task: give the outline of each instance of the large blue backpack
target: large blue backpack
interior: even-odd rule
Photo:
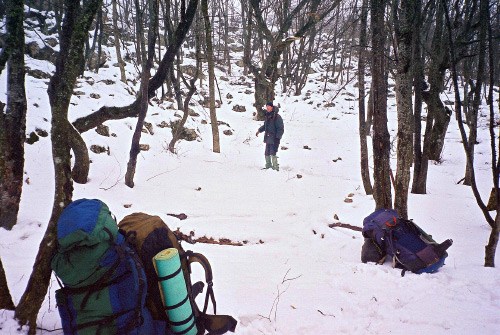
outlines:
[[[418,274],[426,272],[431,273],[436,271],[443,265],[445,260],[448,255],[446,251],[452,244],[453,240],[449,239],[439,244],[431,238],[433,237],[426,233],[417,225],[413,221],[400,218],[396,210],[390,209],[379,209],[372,213],[364,219],[362,233],[365,239],[362,249],[361,256],[362,263],[370,262],[383,263],[387,255],[392,258],[393,266],[403,269],[402,275],[408,270]]]
[[[64,334],[127,334],[132,335],[165,333],[165,326],[158,328],[159,324],[154,324],[149,311],[145,307],[147,287],[146,277],[140,260],[132,248],[128,246],[123,235],[118,231],[118,227],[107,206],[100,200],[81,199],[73,202],[64,209],[57,224],[57,251],[52,260],[52,268],[57,276],[62,281],[63,287],[56,291],[56,300],[63,327]]]

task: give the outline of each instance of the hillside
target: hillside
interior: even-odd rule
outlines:
[[[221,136],[221,154],[213,154],[209,111],[197,102],[186,126],[196,131],[197,140],[178,142],[175,155],[167,149],[173,133],[168,125],[182,114],[172,102],[152,99],[146,120],[152,127],[142,134],[141,143],[150,147],[139,155],[134,189],[127,187],[123,181],[136,118],[105,122],[111,136],[102,136],[92,129],[82,135],[88,146],[96,145],[106,149],[103,153],[91,152],[90,181],[85,185],[75,184],[74,198],[97,198],[105,202],[118,220],[136,211],[159,215],[172,228],[193,236],[229,240],[242,246],[183,242],[184,248],[205,254],[212,264],[218,313],[233,315],[238,321],[236,335],[275,334],[327,335],[332,334],[497,334],[500,323],[499,269],[483,267],[484,249],[490,230],[469,188],[458,184],[465,170],[465,159],[456,120],[451,120],[441,161],[429,167],[428,194],[409,196],[409,216],[439,242],[451,237],[454,241],[444,267],[435,274],[402,274],[387,263],[379,266],[360,263],[360,252],[363,239],[359,232],[343,228],[330,228],[329,224],[339,222],[357,226],[375,208],[373,198],[364,194],[361,180],[356,89],[354,81],[345,87],[329,107],[324,107],[342,87],[329,83],[330,91],[323,95],[322,72],[312,74],[302,96],[291,96],[279,91],[275,103],[280,104],[286,130],[279,151],[280,171],[261,170],[264,163],[264,143],[254,133],[261,124],[253,119],[253,79],[243,77],[241,68],[234,65],[230,74],[217,70],[222,105],[217,111]],[[14,303],[18,302],[25,289],[38,247],[51,214],[54,186],[50,137],[42,137],[26,148],[25,180],[18,223],[13,230],[0,233],[0,253]],[[107,46],[108,66],[97,73],[87,71],[79,81],[69,112],[72,121],[104,106],[122,106],[133,101],[137,86],[121,84],[113,48]],[[50,109],[46,91],[48,80],[27,75],[26,82],[28,97],[27,132],[50,132]],[[482,116],[476,155],[477,176],[481,192],[486,198],[491,182],[489,138],[486,128],[487,117]],[[59,285],[53,276],[49,291],[38,317],[39,334],[62,334],[54,293]],[[0,334],[25,334],[27,330],[18,328],[11,311],[1,310],[0,315]],[[26,66],[49,74],[55,69],[51,63],[26,56]],[[389,129],[393,139],[397,130],[394,94],[389,94]],[[5,100],[6,79],[5,70],[0,79],[0,100]],[[138,74],[129,62],[126,69],[131,77]],[[167,214],[187,214],[182,222]],[[245,106],[245,112],[233,111],[234,105]],[[235,61],[243,56],[236,52],[231,55]],[[395,171],[395,150],[391,155]],[[446,99],[453,97],[452,92],[446,92]],[[204,100],[200,95],[195,95],[195,101]],[[198,268],[193,276],[201,277]],[[194,62],[185,57],[185,64]],[[41,38],[33,33],[32,40]]]

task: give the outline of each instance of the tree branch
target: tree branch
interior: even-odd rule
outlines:
[[[168,47],[155,75],[149,80],[148,89],[148,96],[152,97],[165,80],[167,75],[182,44],[193,21],[198,3],[198,0],[190,0],[187,9],[181,13],[181,20],[174,34],[174,38]],[[108,120],[116,120],[125,118],[138,116],[140,97],[138,97],[133,103],[127,106],[119,107],[113,107],[103,106],[97,111],[87,116],[78,119],[72,123],[80,133],[87,131]]]

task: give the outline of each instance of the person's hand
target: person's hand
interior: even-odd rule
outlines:
[[[259,131],[256,132],[256,137],[258,137],[259,133]]]

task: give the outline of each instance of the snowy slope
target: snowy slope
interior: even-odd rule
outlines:
[[[151,105],[146,120],[154,125],[154,135],[142,133],[141,143],[149,144],[151,148],[139,155],[134,189],[124,186],[124,177],[135,119],[112,121],[105,123],[117,137],[104,137],[91,130],[82,135],[89,146],[93,144],[109,147],[110,154],[91,154],[90,181],[84,185],[75,184],[74,198],[100,198],[119,219],[135,210],[160,215],[171,228],[200,237],[227,238],[235,242],[244,242],[244,246],[231,246],[184,243],[184,247],[205,254],[211,262],[214,272],[214,287],[220,314],[232,314],[238,321],[237,334],[497,334],[500,324],[500,271],[496,268],[483,268],[484,248],[490,232],[469,188],[455,184],[464,174],[465,160],[456,121],[451,120],[441,163],[429,165],[428,195],[409,195],[409,216],[440,242],[448,238],[454,239],[446,264],[438,273],[418,275],[408,273],[403,277],[388,264],[378,266],[360,263],[361,233],[346,229],[328,227],[329,223],[340,222],[360,226],[364,217],[374,209],[373,197],[364,195],[360,177],[357,103],[350,95],[340,94],[335,101],[336,107],[321,107],[339,87],[330,84],[331,92],[321,95],[322,83],[315,74],[304,92],[310,89],[311,99],[280,94],[277,98],[285,124],[285,134],[281,144],[288,148],[279,152],[280,172],[260,170],[264,163],[262,136],[255,138],[255,131],[261,124],[253,119],[253,95],[244,93],[248,86],[237,85],[242,70],[234,65],[232,75],[223,74],[229,81],[218,80],[224,104],[217,111],[219,120],[229,125],[220,125],[221,154],[211,152],[211,129],[207,110],[198,104],[192,108],[201,116],[190,117],[187,126],[197,129],[200,140],[191,142],[182,141],[177,144],[177,154],[171,154],[167,149],[171,136],[170,128],[159,128],[158,124],[176,119],[180,111],[166,108],[169,103]],[[0,252],[13,300],[17,303],[25,289],[38,247],[50,216],[54,189],[50,137],[46,137],[32,145],[26,145],[26,177],[18,223],[12,231],[2,231],[0,235]],[[124,105],[134,99],[119,81],[118,69],[112,66],[97,73],[86,72],[85,77],[92,77],[93,86],[81,80],[78,89],[86,94],[73,97],[70,113],[71,121],[104,105]],[[39,127],[50,132],[50,109],[46,93],[46,82],[27,76],[28,108],[28,133]],[[58,285],[54,277],[39,315],[40,334],[61,334],[59,318],[53,295]],[[488,131],[482,130],[476,153],[477,176],[483,196],[488,196],[491,180]],[[0,311],[0,334],[25,334],[27,329],[19,330],[9,311]],[[397,127],[394,97],[389,102],[390,131],[393,136]],[[27,58],[30,68],[53,69],[49,64]],[[6,83],[4,70],[0,84],[0,100],[5,101]],[[185,213],[189,218],[181,222],[167,213]],[[231,110],[234,104],[244,105],[247,111],[241,114]],[[348,85],[345,91],[357,94],[354,86]],[[116,81],[115,85],[105,85],[105,78]],[[234,133],[228,136],[221,133],[228,128]],[[100,94],[100,99],[90,98],[91,93]],[[108,49],[112,59],[114,50]]]

